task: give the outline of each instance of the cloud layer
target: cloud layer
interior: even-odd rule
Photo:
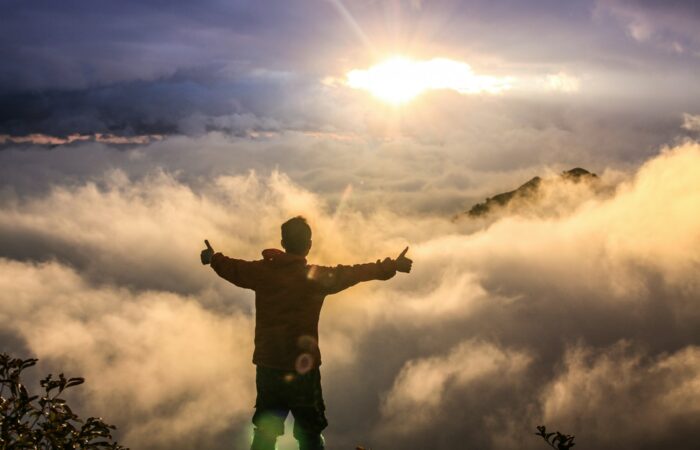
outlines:
[[[533,427],[542,423],[576,435],[582,446],[604,448],[665,448],[679,437],[697,439],[699,359],[698,259],[700,216],[695,207],[700,201],[700,145],[691,142],[665,150],[619,182],[613,193],[603,197],[572,189],[572,210],[553,216],[524,212],[473,225],[451,220],[451,213],[410,214],[401,208],[360,208],[305,189],[284,173],[215,175],[205,183],[162,170],[130,175],[127,161],[135,155],[127,152],[118,157],[122,168],[66,181],[56,180],[44,189],[4,189],[0,214],[0,316],[7,325],[2,348],[41,357],[44,370],[63,371],[88,378],[84,392],[76,398],[84,411],[101,415],[120,426],[121,440],[135,448],[223,448],[246,439],[254,389],[250,359],[252,343],[252,294],[226,284],[196,260],[203,237],[225,253],[253,260],[262,248],[277,245],[278,224],[293,214],[306,214],[314,229],[313,260],[324,264],[361,262],[395,254],[410,242],[415,272],[383,283],[373,281],[328,300],[321,319],[321,345],[325,355],[324,384],[330,421],[327,439],[340,449],[361,443],[377,448],[540,448]],[[176,140],[152,145],[177,145]]]

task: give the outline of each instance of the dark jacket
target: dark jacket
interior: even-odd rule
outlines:
[[[321,308],[326,295],[337,293],[362,281],[377,280],[387,280],[396,274],[396,265],[394,260],[348,266],[340,265],[333,267],[309,265],[304,257],[273,249],[262,251],[263,260],[247,261],[227,257],[220,253],[213,254],[211,265],[218,275],[237,286],[255,291],[256,321],[253,363],[263,367],[304,372],[317,367],[322,363],[318,344],[318,322]]]

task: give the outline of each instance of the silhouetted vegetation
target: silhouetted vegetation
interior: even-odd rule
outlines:
[[[542,437],[552,448],[559,450],[568,450],[575,446],[574,439],[576,438],[572,435],[566,435],[559,432],[559,431],[547,433],[545,425],[537,426],[538,432],[534,434]]]
[[[24,370],[36,364],[37,359],[17,359],[3,353],[0,356],[0,450],[11,449],[126,449],[113,441],[111,433],[115,426],[104,423],[101,418],[90,417],[84,421],[74,414],[64,399],[59,397],[66,389],[85,383],[81,377],[66,378],[62,372],[56,379],[50,374],[41,380],[40,384],[44,391],[42,395],[32,395],[27,389],[21,378]]]

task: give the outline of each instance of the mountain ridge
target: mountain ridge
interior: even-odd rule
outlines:
[[[487,198],[482,202],[475,204],[467,211],[459,215],[466,215],[472,218],[483,217],[498,208],[505,207],[514,200],[521,198],[529,198],[535,196],[540,188],[543,180],[540,176],[536,176],[514,190],[501,193]],[[587,181],[598,180],[598,175],[580,167],[576,167],[562,172],[557,179],[577,183],[583,181]]]

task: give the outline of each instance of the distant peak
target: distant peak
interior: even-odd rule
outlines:
[[[597,175],[588,171],[588,170],[578,167],[577,167],[570,170],[562,172],[561,176],[564,178],[574,179],[577,180],[585,177],[586,178],[588,177],[593,178],[597,178]]]
[[[537,194],[543,180],[540,176],[536,176],[514,190],[498,194],[488,198],[483,202],[474,205],[467,213],[470,217],[478,217],[486,215],[495,207],[503,207],[516,198],[530,197]],[[577,183],[582,180],[590,180],[597,179],[597,175],[587,170],[580,167],[561,172],[560,179],[568,181],[572,181]]]

